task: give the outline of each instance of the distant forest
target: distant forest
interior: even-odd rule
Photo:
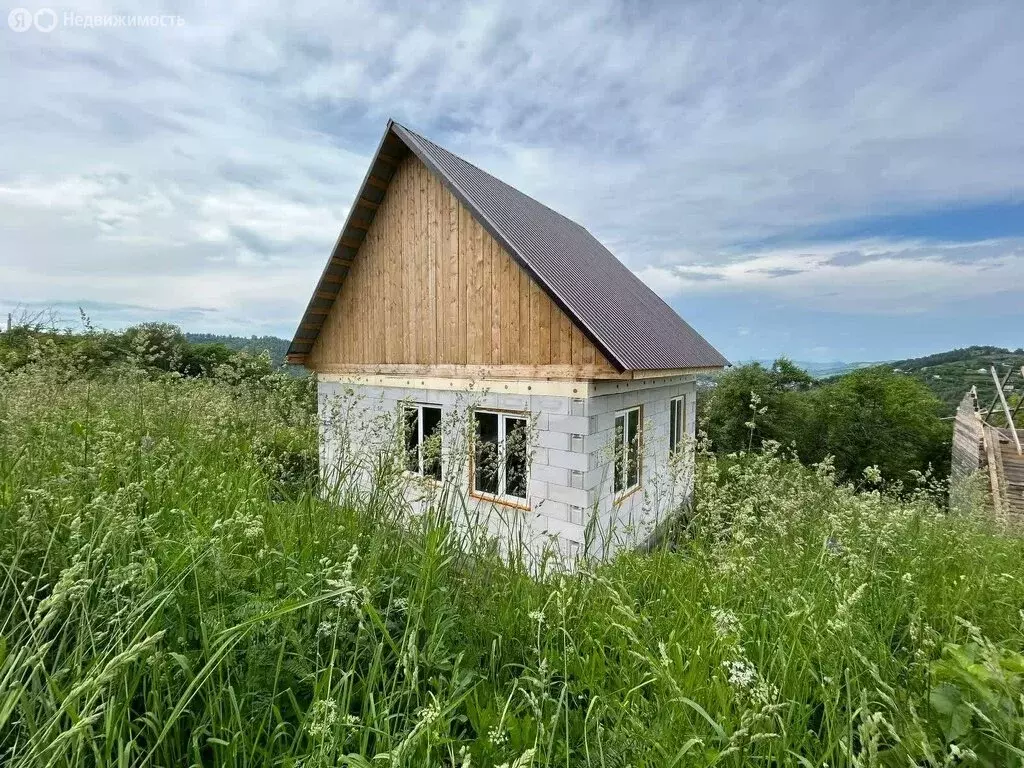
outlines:
[[[289,341],[278,337],[270,336],[254,336],[247,337],[202,333],[186,333],[185,336],[190,344],[221,344],[235,351],[244,351],[253,354],[259,354],[266,350],[270,355],[272,364],[275,368],[284,364]]]

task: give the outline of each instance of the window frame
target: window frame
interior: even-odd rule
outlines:
[[[689,434],[688,424],[689,397],[685,393],[669,400],[669,448],[670,456],[679,452],[685,447]],[[682,405],[681,422],[680,415],[676,411],[676,405]]]
[[[530,510],[529,493],[531,462],[528,442],[524,441],[524,464],[526,475],[524,479],[526,497],[521,497],[507,494],[507,464],[506,441],[507,431],[506,420],[511,419],[525,421],[529,430],[531,416],[529,412],[482,407],[471,409],[472,442],[469,457],[469,495],[473,498],[501,504],[523,510]],[[478,432],[476,414],[490,414],[496,416],[498,421],[498,494],[476,489],[476,465]]]
[[[403,462],[403,472],[409,475],[436,482],[440,482],[443,477],[443,450],[437,458],[437,476],[425,473],[424,444],[424,422],[423,413],[424,409],[436,410],[439,415],[436,429],[440,437],[439,449],[443,449],[443,406],[432,403],[407,402],[402,404],[402,425],[403,429],[402,440]],[[409,469],[408,462],[410,450],[407,446],[407,438],[405,432],[405,418],[408,411],[415,411],[417,424],[417,470]]]
[[[643,405],[639,404],[616,411],[614,415],[613,430],[612,486],[614,503],[620,502],[641,488],[643,484]],[[629,467],[629,460],[630,456],[628,447],[630,443],[627,439],[629,419],[629,415],[635,413],[636,422],[636,456],[637,478],[635,485],[628,485]],[[617,477],[616,466],[618,459],[619,447],[617,443],[619,435],[615,425],[620,417],[623,417],[622,449],[624,453],[622,464],[622,478],[623,488],[616,490]]]

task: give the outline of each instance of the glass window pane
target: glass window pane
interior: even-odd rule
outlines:
[[[407,406],[403,408],[403,422],[402,426],[405,452],[404,466],[407,471],[420,473],[419,442],[419,408]]]
[[[620,415],[615,418],[614,447],[614,470],[613,489],[616,493],[621,491],[624,487],[623,483],[624,477],[625,458],[624,453],[625,448],[624,443],[625,426],[624,423],[624,416]]]
[[[519,418],[505,417],[505,495],[527,499],[527,420]]]
[[[678,444],[677,425],[678,422],[677,415],[679,400],[674,400],[670,402],[670,451],[673,452],[676,450]]]
[[[639,483],[640,464],[639,445],[640,434],[639,425],[639,410],[632,410],[627,413],[626,433],[627,449],[627,469],[626,488],[632,488]]]
[[[423,430],[423,442],[422,446],[423,460],[423,475],[441,480],[441,408],[423,406],[422,410]]]
[[[498,414],[475,412],[476,431],[474,465],[474,491],[498,494],[499,457],[498,452]]]

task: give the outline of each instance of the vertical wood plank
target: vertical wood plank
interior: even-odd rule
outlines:
[[[556,307],[559,317],[560,343],[559,363],[564,365],[571,364],[572,360],[571,345],[571,338],[572,324],[567,315]]]
[[[531,324],[531,293],[530,286],[531,280],[525,270],[517,266],[517,273],[519,280],[517,299],[519,314],[519,334],[516,340],[514,356],[517,362],[528,364],[532,355],[533,345],[533,336]]]
[[[584,338],[583,363],[586,366],[592,366],[596,364],[597,353],[596,348],[588,338]]]
[[[453,301],[455,308],[454,318],[456,343],[455,358],[454,362],[458,364],[465,364],[468,360],[466,349],[468,333],[466,311],[468,298],[467,291],[466,259],[460,235],[461,223],[461,205],[451,193],[446,191],[451,222],[451,236],[452,247],[455,254],[456,274],[455,280],[456,288]]]
[[[485,334],[486,324],[489,320],[490,287],[489,274],[489,261],[486,260],[483,245],[483,232],[478,222],[470,216],[463,216],[467,220],[467,230],[471,233],[470,246],[475,271],[474,280],[474,289],[468,298],[470,310],[474,316],[473,362],[479,364],[487,362],[485,347],[489,355],[489,334]]]
[[[393,235],[393,244],[392,263],[395,274],[394,283],[396,298],[398,322],[394,334],[397,339],[397,349],[398,359],[394,362],[403,362],[408,359],[408,317],[402,236],[401,226],[404,201],[400,197],[401,190],[397,189],[399,197],[396,205],[394,196],[390,204],[386,195],[383,206],[387,208]],[[399,166],[398,172],[403,175],[407,173],[408,163]]]
[[[429,296],[427,261],[426,255],[425,190],[425,182],[426,170],[417,164],[416,195],[416,228],[414,239],[416,262],[416,279],[417,313],[416,322],[419,328],[416,363],[423,364],[429,362],[428,356],[430,320],[428,316],[427,300]]]
[[[531,313],[536,330],[536,335],[533,347],[533,363],[539,365],[549,364],[551,360],[550,351],[550,301],[540,286],[534,283],[531,287]]]
[[[498,244],[491,238],[489,234],[485,234],[491,267],[491,284],[490,353],[488,361],[492,364],[499,364],[502,330],[501,324],[502,294],[502,271],[503,261]]]
[[[435,362],[440,359],[440,339],[443,335],[443,281],[441,273],[442,246],[439,217],[439,199],[440,184],[432,174],[427,174],[428,189],[429,243],[431,252],[430,267],[431,271],[430,282],[432,293],[428,306],[431,329],[431,348],[428,352],[428,361]]]
[[[513,347],[518,335],[518,309],[513,310],[513,302],[518,293],[518,280],[516,280],[516,290],[512,290],[513,271],[517,266],[501,246],[496,243],[494,247],[494,251],[501,265],[500,304],[501,310],[499,324],[500,329],[499,344],[499,363],[504,364],[510,364],[514,359]]]
[[[583,361],[584,335],[574,323],[571,326],[571,352],[572,364],[577,366],[582,365]]]

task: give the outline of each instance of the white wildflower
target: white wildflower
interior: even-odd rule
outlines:
[[[879,485],[882,481],[882,475],[880,470],[877,465],[875,465],[866,467],[863,471],[863,475],[866,482],[871,485]]]
[[[728,681],[731,686],[738,690],[746,690],[752,688],[756,681],[757,677],[757,673],[755,667],[748,661],[744,659],[722,662],[727,671]]]
[[[332,733],[334,725],[337,719],[337,702],[332,699],[319,699],[313,703],[306,725],[307,732],[314,738],[325,738]]]
[[[667,648],[664,642],[660,641],[658,643],[659,654],[661,663],[665,668],[671,667],[671,660],[668,654]]]
[[[429,728],[434,722],[438,720],[441,714],[441,706],[434,698],[430,704],[417,710],[416,714],[420,721],[417,727],[425,728]]]
[[[738,617],[731,611],[726,609],[716,608],[712,610],[712,614],[714,621],[716,635],[721,638],[731,637],[739,634],[741,626]]]

